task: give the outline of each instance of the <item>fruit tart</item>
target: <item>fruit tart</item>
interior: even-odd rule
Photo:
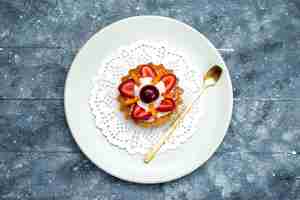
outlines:
[[[138,125],[145,127],[159,126],[169,121],[173,113],[177,113],[178,107],[182,102],[181,96],[183,91],[178,85],[178,80],[176,76],[172,71],[167,69],[161,64],[157,65],[150,63],[140,65],[133,69],[129,70],[128,74],[121,78],[121,82],[118,88],[119,92],[118,100],[120,104],[120,109],[124,114],[126,119],[131,119]]]

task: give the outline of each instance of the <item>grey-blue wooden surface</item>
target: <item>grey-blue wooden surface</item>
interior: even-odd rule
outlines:
[[[137,200],[146,199],[161,200],[244,199],[291,200],[300,199],[300,0],[294,0],[106,0],[0,0],[0,199],[60,199]],[[234,111],[231,125],[223,143],[214,156],[203,166],[190,175],[169,183],[153,185],[141,185],[125,182],[111,176],[96,168],[79,150],[72,138],[65,120],[63,104],[63,93],[66,74],[77,51],[95,32],[111,23],[129,16],[145,14],[169,16],[189,24],[207,36],[217,48],[233,48],[234,52],[222,53],[231,73],[234,90]]]

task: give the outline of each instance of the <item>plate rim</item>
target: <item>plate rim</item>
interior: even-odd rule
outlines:
[[[227,66],[221,55],[217,49],[210,41],[206,36],[191,26],[173,18],[155,15],[141,15],[139,16],[133,16],[122,19],[109,24],[103,28],[101,28],[90,37],[79,49],[75,55],[69,70],[66,76],[64,90],[64,109],[65,117],[67,125],[70,130],[71,134],[80,150],[88,159],[100,169],[109,174],[120,179],[125,181],[143,184],[152,184],[163,183],[175,180],[190,174],[198,168],[205,164],[213,155],[222,143],[225,137],[232,119],[233,105],[233,91],[231,77]],[[104,168],[97,162],[92,159],[80,144],[79,140],[73,130],[70,121],[71,115],[68,111],[68,96],[67,91],[70,86],[70,74],[73,72],[72,67],[88,42],[92,40],[96,34],[101,34],[113,26],[123,23],[129,20],[134,20],[138,18],[156,18],[160,19],[183,26],[191,31],[196,33],[206,41],[208,45],[220,59],[225,70],[228,71],[228,76],[226,76],[228,83],[229,98],[229,102],[228,106],[229,110],[226,117],[225,132],[224,134],[215,147],[213,151],[210,152],[206,160],[204,161],[199,160],[192,165],[191,167],[187,167],[184,172],[171,178],[165,178],[161,180],[155,179],[143,179],[143,180],[133,177],[123,177],[109,169],[110,168]]]

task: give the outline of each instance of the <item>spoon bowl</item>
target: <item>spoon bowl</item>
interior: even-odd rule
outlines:
[[[209,69],[206,73],[203,79],[204,79],[204,87],[208,87],[213,86],[217,83],[220,78],[222,74],[222,70],[223,71],[221,67],[217,65],[215,65]]]

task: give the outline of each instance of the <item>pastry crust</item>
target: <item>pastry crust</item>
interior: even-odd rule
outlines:
[[[175,103],[175,109],[162,116],[155,115],[156,111],[153,111],[154,114],[151,120],[136,120],[132,119],[131,114],[133,105],[138,101],[139,101],[139,97],[135,97],[131,98],[125,97],[120,94],[117,98],[120,106],[120,111],[123,112],[126,119],[131,119],[138,125],[144,127],[155,127],[160,126],[166,123],[171,119],[172,115],[178,111],[178,105],[182,104],[182,100],[181,96],[183,91],[178,85],[178,80],[172,90],[167,93],[161,94],[164,98],[168,98],[172,99]],[[157,65],[151,63],[147,64],[138,65],[136,68],[129,70],[128,74],[121,78],[121,83],[132,78],[137,86],[141,85],[140,80],[141,76],[140,71],[142,67],[146,65],[151,67],[155,71],[156,75],[152,80],[152,83],[155,84],[159,82],[164,75],[171,74],[175,75],[172,70],[167,69],[161,64]]]

